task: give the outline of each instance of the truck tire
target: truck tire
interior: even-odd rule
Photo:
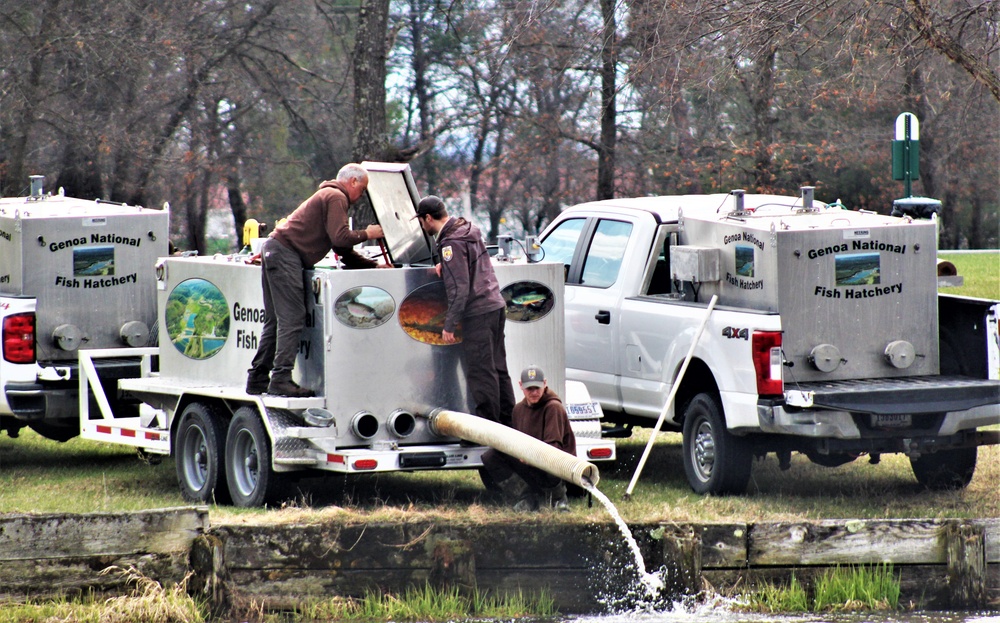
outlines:
[[[964,488],[970,483],[976,468],[978,451],[978,447],[971,447],[939,451],[910,459],[911,467],[918,482],[926,488],[934,490],[955,490]]]
[[[749,480],[752,462],[752,449],[747,441],[728,432],[722,410],[717,398],[704,392],[696,395],[687,405],[684,411],[683,448],[685,473],[692,489],[698,494],[740,494],[745,492]]]
[[[189,502],[226,504],[230,500],[225,478],[222,474],[222,460],[224,453],[224,420],[212,406],[194,401],[184,409],[177,428],[174,445],[175,468],[182,497]]]
[[[28,427],[35,432],[45,438],[59,442],[65,442],[79,435],[80,433],[80,425],[78,419],[70,426],[64,426],[43,422],[35,422],[28,424]]]
[[[225,451],[226,474],[233,503],[241,507],[259,507],[273,500],[280,488],[280,476],[272,470],[271,443],[264,424],[254,407],[242,407],[236,411],[230,424],[226,440]]]

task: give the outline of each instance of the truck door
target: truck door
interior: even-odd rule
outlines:
[[[608,406],[622,404],[618,388],[619,362],[618,358],[620,293],[623,262],[633,226],[627,221],[592,217],[567,219],[551,230],[543,242],[546,260],[563,261],[566,271],[566,343],[567,379],[584,381],[593,398]]]

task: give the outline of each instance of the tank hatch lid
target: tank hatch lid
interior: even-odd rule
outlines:
[[[418,221],[414,219],[419,198],[409,165],[404,163],[366,162],[361,163],[369,173],[367,196],[379,225],[383,228],[387,249],[393,263],[402,264],[432,264],[432,249],[431,244]]]

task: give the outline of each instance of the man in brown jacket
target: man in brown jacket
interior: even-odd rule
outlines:
[[[548,387],[544,372],[537,366],[533,365],[523,369],[519,383],[525,398],[514,407],[512,414],[512,427],[517,430],[570,454],[576,456],[576,442],[567,413],[558,395]],[[566,483],[559,478],[494,449],[484,452],[482,459],[484,466],[505,497],[517,511],[536,511],[542,508],[552,508],[564,512],[569,510]]]
[[[362,196],[368,185],[368,173],[360,164],[344,165],[334,180],[322,182],[316,193],[299,205],[286,221],[274,230],[261,248],[262,283],[265,318],[260,343],[248,374],[246,393],[256,395],[266,393],[279,396],[298,397],[312,396],[314,391],[301,387],[292,380],[292,372],[299,347],[299,339],[306,319],[306,288],[304,271],[311,268],[331,250],[339,255],[346,268],[375,268],[377,263],[358,254],[352,247],[364,241],[384,237],[381,225],[369,225],[363,230],[349,230],[348,208]]]
[[[509,425],[510,413],[515,401],[506,361],[505,338],[506,304],[502,296],[492,264],[479,229],[463,218],[449,216],[445,204],[439,197],[431,195],[420,200],[416,213],[423,230],[436,238],[436,245],[440,260],[435,269],[444,282],[448,306],[442,333],[443,342],[450,344],[456,342],[455,330],[460,322],[462,326],[462,348],[466,381],[476,416]]]

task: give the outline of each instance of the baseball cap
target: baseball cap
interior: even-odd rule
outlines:
[[[420,200],[416,212],[415,218],[430,214],[436,218],[447,209],[443,201],[440,197],[433,195],[429,195]]]
[[[530,365],[521,372],[521,386],[524,388],[537,388],[544,387],[545,383],[545,375],[542,369],[535,365]]]

